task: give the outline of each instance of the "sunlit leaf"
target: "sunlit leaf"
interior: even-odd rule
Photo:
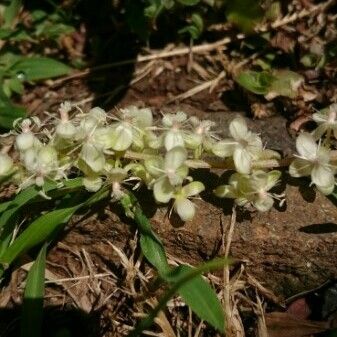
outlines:
[[[46,258],[47,244],[44,244],[36,260],[31,267],[29,271],[27,276],[25,289],[24,293],[22,313],[21,322],[21,337],[37,337],[41,336],[42,321],[43,309],[43,303],[45,284],[45,276]]]

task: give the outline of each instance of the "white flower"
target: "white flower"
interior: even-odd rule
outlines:
[[[183,127],[187,119],[187,115],[184,112],[180,111],[175,114],[164,114],[162,120],[163,126],[168,130],[164,134],[164,145],[167,151],[171,150],[172,148],[180,146],[183,147],[185,143],[184,138],[184,132]]]
[[[195,149],[201,146],[201,153],[204,148],[207,151],[211,151],[215,141],[215,137],[214,132],[211,131],[211,128],[215,126],[215,122],[208,120],[200,120],[194,116],[189,119],[189,120],[193,128],[192,132],[188,132],[184,135],[184,139],[186,144],[188,148]]]
[[[175,211],[180,217],[184,221],[188,221],[192,220],[195,214],[195,206],[193,202],[189,200],[189,198],[197,195],[205,189],[204,185],[201,182],[195,181],[186,185],[175,191],[173,197],[175,200],[173,206]]]
[[[188,168],[185,164],[187,156],[187,152],[184,148],[180,147],[175,147],[166,153],[165,159],[158,157],[145,161],[145,166],[149,173],[156,178],[153,188],[155,198],[158,202],[167,203],[172,197],[173,192],[172,187],[175,186],[180,185],[187,176],[188,174]]]
[[[318,127],[314,130],[313,134],[316,140],[322,137],[325,133],[329,132],[333,132],[335,138],[337,139],[337,103],[334,103],[327,108],[319,111],[319,112],[313,114],[312,117],[314,121],[318,124]]]
[[[61,178],[62,176],[59,169],[58,156],[57,152],[54,147],[49,145],[45,145],[38,148],[31,148],[26,151],[25,152],[22,157],[23,163],[26,169],[31,175],[26,182],[23,183],[23,185],[29,185],[33,177],[35,177],[35,183],[39,186],[43,186],[44,182],[44,178],[48,177],[54,179]]]
[[[125,194],[124,190],[123,192],[122,183],[127,180],[126,179],[128,175],[127,170],[122,168],[115,168],[111,166],[109,165],[110,164],[106,165],[105,169],[107,176],[107,180],[112,186],[112,197],[116,200],[120,200]]]
[[[233,156],[234,163],[237,171],[246,174],[250,173],[253,159],[257,158],[259,154],[263,150],[261,138],[256,134],[249,131],[246,124],[245,120],[241,117],[237,117],[230,123],[229,127],[230,135],[234,138],[225,139],[214,144],[213,149],[212,148],[214,154],[220,157],[228,157]]]
[[[325,194],[329,194],[333,191],[335,183],[334,172],[335,174],[335,167],[330,164],[330,150],[316,143],[312,135],[305,133],[301,133],[296,140],[296,148],[298,153],[297,158],[293,161],[289,167],[289,174],[294,177],[311,176],[312,183],[315,184],[320,191]]]
[[[0,177],[3,176],[7,175],[11,170],[13,166],[13,162],[11,158],[5,153],[1,153],[0,151]]]
[[[282,172],[274,170],[269,172],[258,170],[249,175],[236,173],[231,176],[229,181],[229,185],[224,185],[218,186],[214,192],[218,197],[235,199],[235,203],[240,206],[244,206],[250,204],[258,210],[262,212],[267,211],[272,207],[275,199],[282,200],[278,199],[282,196],[269,192],[277,183]]]
[[[82,147],[79,157],[81,159],[89,166],[92,171],[97,173],[103,170],[106,161],[105,158],[104,152],[102,147],[98,145],[90,143],[91,142],[86,142]]]
[[[77,139],[81,139],[90,137],[95,130],[97,128],[104,125],[106,122],[106,112],[102,109],[98,107],[94,107],[86,114],[84,116],[80,123],[80,127],[76,136]]]

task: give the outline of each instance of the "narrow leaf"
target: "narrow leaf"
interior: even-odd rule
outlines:
[[[40,337],[41,335],[42,322],[43,310],[43,303],[45,284],[45,274],[46,258],[47,244],[44,244],[36,260],[31,267],[29,271],[27,276],[25,289],[24,294],[22,314],[21,325],[21,337]]]
[[[19,13],[20,9],[22,5],[22,0],[11,0],[10,4],[5,8],[3,16],[4,18],[4,23],[3,28],[13,28],[14,24],[16,18]]]
[[[58,61],[54,60],[50,58],[42,57],[33,57],[27,58],[27,57],[20,60],[12,66],[11,71],[18,74],[22,74],[24,80],[29,81],[34,81],[52,78],[68,74],[71,70],[71,68],[64,64]]]
[[[143,331],[151,326],[160,311],[163,310],[167,303],[174,295],[180,288],[188,284],[196,277],[201,275],[202,273],[217,269],[226,262],[224,259],[215,259],[202,264],[196,268],[185,269],[185,271],[181,272],[182,269],[174,269],[171,274],[167,275],[167,278],[175,280],[175,283],[167,290],[159,301],[158,305],[151,311],[147,317],[142,320],[128,336],[129,337],[133,337],[140,336]],[[219,329],[220,332],[224,332],[224,314],[221,308],[222,317],[220,320],[220,314],[215,315],[218,317],[219,321],[217,321],[215,327]]]
[[[224,331],[224,313],[222,307],[216,294],[209,284],[199,275],[182,285],[178,290],[178,292],[185,302],[198,316],[200,318],[206,321],[220,331]],[[176,268],[171,275],[174,275],[175,282],[177,282],[193,271],[193,268],[183,265]],[[218,268],[222,267],[225,262],[223,261],[218,261],[219,263]]]

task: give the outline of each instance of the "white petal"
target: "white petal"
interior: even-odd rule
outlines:
[[[237,140],[244,138],[247,134],[248,130],[246,122],[242,117],[238,117],[234,119],[233,119],[230,124],[229,126],[229,130],[232,137]]]
[[[300,134],[297,139],[296,142],[296,149],[300,156],[309,160],[312,160],[316,158],[317,145],[312,135],[304,132],[304,133]]]
[[[183,194],[187,197],[192,196],[194,196],[205,190],[205,186],[200,182],[198,181],[194,181],[183,187],[182,190]]]
[[[69,121],[67,122],[62,122],[56,126],[56,134],[60,137],[64,139],[70,139],[74,137],[76,132],[76,127]]]
[[[309,176],[311,173],[313,166],[314,165],[310,162],[304,159],[296,158],[298,159],[293,160],[289,167],[289,174],[293,177],[298,177]]]
[[[198,134],[191,134],[193,133],[184,135],[184,139],[187,147],[193,149],[194,149],[201,145],[202,141],[202,136]]]
[[[233,157],[234,163],[236,168],[239,173],[247,174],[250,172],[251,168],[252,161],[251,156],[247,151],[243,149],[238,148],[234,150]]]
[[[166,153],[164,167],[165,165],[165,171],[171,170],[175,170],[177,169],[184,164],[187,158],[187,152],[185,148],[178,146],[180,147],[175,147]]]
[[[189,200],[185,198],[180,198],[176,200],[174,204],[174,208],[176,212],[183,221],[188,221],[192,220],[195,214],[195,205]]]
[[[315,185],[325,187],[333,186],[335,182],[334,176],[330,168],[327,167],[322,165],[315,165],[312,171],[311,176],[312,181]]]
[[[23,133],[18,135],[16,138],[16,145],[19,151],[25,151],[30,148],[33,147],[34,143],[34,137],[33,133],[29,132],[25,133]]]
[[[39,165],[45,167],[49,167],[51,168],[56,166],[57,164],[57,153],[55,149],[53,147],[49,146],[44,146],[39,150],[37,160],[38,158]]]
[[[101,187],[103,182],[101,178],[99,177],[84,177],[83,180],[83,184],[87,191],[92,192],[97,192]]]
[[[138,114],[137,118],[138,126],[142,128],[151,126],[153,122],[153,117],[151,109],[148,108],[138,109]]]
[[[258,210],[262,212],[268,211],[272,207],[274,202],[273,198],[267,195],[266,196],[262,198],[258,198],[257,200],[253,202],[254,207]]]
[[[172,197],[174,192],[174,189],[169,182],[168,179],[164,178],[165,179],[159,179],[154,185],[153,190],[154,196],[157,202],[166,203],[168,203]]]
[[[91,109],[90,110],[88,114],[89,118],[92,118],[96,120],[96,124],[97,124],[101,125],[105,123],[106,119],[106,111],[99,107],[95,107]]]
[[[324,187],[316,185],[317,189],[322,193],[325,195],[329,195],[330,194],[334,191],[335,185],[331,185],[327,187]]]
[[[219,157],[225,158],[223,157],[229,157],[233,155],[234,150],[237,143],[232,139],[225,139],[215,143],[212,148],[212,152]]]
[[[263,147],[262,141],[260,137],[257,134],[251,133],[246,137],[247,144],[248,142],[247,148],[249,152],[255,155],[257,155],[262,151]]]
[[[178,130],[172,130],[170,131],[169,131],[165,134],[164,143],[166,150],[168,151],[175,147],[179,146],[183,147],[184,145],[184,139],[182,133]]]
[[[87,143],[83,145],[80,156],[87,165],[95,172],[99,172],[104,168],[105,162],[105,157],[101,149],[100,149],[93,145],[89,143]]]
[[[121,123],[123,124],[120,124],[116,127],[111,135],[111,146],[113,150],[118,151],[124,151],[128,149],[131,145],[133,140],[133,134],[131,126],[127,124]]]
[[[145,167],[148,172],[155,177],[157,177],[163,175],[164,167],[164,159],[160,157],[155,157],[147,159],[144,163]]]

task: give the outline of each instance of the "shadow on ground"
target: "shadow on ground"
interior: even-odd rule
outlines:
[[[43,318],[42,335],[39,337],[94,337],[103,336],[109,327],[101,320],[101,314],[99,311],[94,313],[88,314],[80,310],[74,309],[69,309],[61,307],[55,307],[49,306],[44,309]],[[18,337],[21,333],[21,306],[17,306],[12,309],[0,309],[0,337]]]

